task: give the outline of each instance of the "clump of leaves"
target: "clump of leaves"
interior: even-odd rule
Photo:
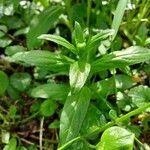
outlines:
[[[38,39],[42,39],[49,40],[58,44],[64,47],[71,53],[73,53],[74,57],[69,57],[62,54],[53,53],[46,51],[39,51],[20,52],[12,56],[9,60],[16,62],[22,62],[26,64],[35,66],[41,68],[45,70],[52,71],[56,73],[60,73],[64,70],[69,77],[69,82],[70,86],[68,95],[65,102],[64,107],[62,111],[60,121],[59,146],[59,150],[63,149],[68,146],[75,140],[78,138],[81,139],[81,137],[90,138],[91,134],[98,134],[104,127],[106,128],[111,123],[105,124],[101,127],[96,126],[96,130],[94,129],[89,133],[80,135],[80,132],[87,113],[88,109],[91,104],[90,100],[93,99],[92,94],[96,93],[99,96],[104,100],[106,107],[109,105],[107,101],[103,96],[107,96],[109,94],[114,92],[112,87],[116,88],[116,91],[125,86],[125,90],[126,89],[133,86],[132,78],[126,75],[124,79],[128,82],[129,85],[121,85],[121,82],[128,84],[123,81],[119,81],[120,83],[117,83],[117,74],[114,78],[107,86],[103,87],[102,81],[91,82],[94,75],[99,72],[114,68],[124,68],[127,66],[149,60],[150,53],[149,49],[137,46],[133,46],[126,49],[109,53],[103,56],[98,56],[96,50],[101,42],[106,39],[111,38],[114,34],[114,30],[103,30],[99,33],[93,36],[86,36],[86,34],[77,21],[74,28],[73,37],[74,44],[72,44],[64,38],[57,35],[45,34],[40,36]],[[116,135],[118,139],[125,141],[125,147],[128,147],[128,149],[132,149],[134,136],[132,133],[128,133],[125,129],[121,129],[119,128],[112,130],[108,129],[111,135],[114,131],[112,138]],[[32,96],[37,98],[37,91],[44,90],[45,94],[50,92],[51,94],[47,94],[46,98],[54,98],[50,90],[55,90],[54,99],[60,97],[55,95],[61,88],[61,86],[68,86],[66,85],[60,85],[55,83],[53,86],[48,84],[42,85],[35,89],[33,89]],[[107,142],[107,137],[110,141],[109,135],[105,134],[106,130],[103,135],[100,147],[104,147],[104,149],[110,149],[101,144]],[[45,101],[42,105],[43,110],[51,104],[51,100]],[[100,82],[97,91],[92,91],[92,87],[99,83],[95,83]],[[150,103],[146,103],[141,109],[142,111],[149,107]],[[107,89],[107,94],[101,95],[102,88]],[[114,124],[120,123],[119,118],[116,116]],[[122,139],[122,135],[118,133],[123,131],[126,135]],[[124,145],[119,144],[119,140],[118,141],[118,150]],[[112,145],[116,146],[115,141],[112,141]],[[136,111],[131,115],[139,113],[139,109],[137,113]],[[103,80],[104,84],[106,84],[107,80]],[[113,110],[114,110],[113,106],[109,106]],[[50,115],[51,110],[46,115]],[[108,89],[111,85],[112,89]],[[47,86],[49,90],[45,90]],[[39,98],[43,95],[39,94]],[[129,137],[133,139],[129,141]],[[46,110],[41,112],[46,113]],[[86,146],[86,143],[82,144]],[[98,97],[96,97],[98,102]],[[123,79],[121,76],[121,80]],[[124,118],[123,120],[128,118]]]
[[[59,50],[52,52],[41,50],[17,51],[14,53],[10,53],[10,57],[5,57],[7,61],[21,64],[26,67],[33,66],[45,77],[45,75],[52,75],[54,78],[60,75],[64,75],[68,77],[67,81],[52,80],[42,84],[37,84],[31,85],[31,76],[26,73],[14,73],[10,78],[10,85],[14,87],[15,90],[28,93],[32,98],[47,99],[40,105],[39,109],[42,116],[49,117],[55,113],[58,106],[57,102],[61,103],[63,107],[60,114],[60,120],[59,137],[58,150],[68,149],[80,149],[78,150],[88,149],[107,150],[112,149],[116,150],[125,149],[129,150],[133,149],[134,143],[136,133],[131,128],[131,117],[148,110],[150,106],[149,100],[150,96],[147,92],[150,88],[143,86],[134,87],[137,83],[132,77],[132,69],[128,66],[148,61],[150,57],[150,49],[138,46],[132,46],[122,50],[118,49],[114,51],[113,46],[126,6],[127,0],[119,1],[115,13],[114,19],[112,23],[111,29],[100,30],[96,33],[92,32],[89,28],[83,28],[76,20],[74,27],[71,20],[69,26],[72,33],[72,43],[59,35],[49,34],[45,34],[51,27],[51,22],[49,26],[45,26],[50,17],[54,23],[61,13],[62,11],[61,7],[51,7],[44,11],[40,16],[39,22],[31,26],[31,27],[27,35],[27,45],[29,49],[39,47],[44,42],[43,40],[49,41],[59,45]],[[0,72],[0,79],[8,80],[6,75],[2,72]],[[87,25],[89,25],[90,14],[88,8],[87,13]],[[8,85],[4,85],[4,87],[0,89],[3,95]],[[12,138],[7,146],[8,147],[13,140],[16,147],[16,139]],[[98,136],[100,132],[103,132],[100,141]],[[65,3],[68,7],[70,3],[69,1],[65,1]],[[113,104],[113,97],[116,96],[115,102]],[[88,6],[90,7],[90,1],[88,1]],[[124,115],[124,111],[129,113]],[[44,17],[45,21],[43,23],[42,21]],[[8,54],[9,50],[7,49],[6,53]],[[116,71],[121,72],[119,75]],[[107,143],[111,143],[111,147]]]

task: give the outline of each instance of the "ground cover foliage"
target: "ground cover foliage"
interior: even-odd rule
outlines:
[[[63,0],[1,0],[0,3],[0,139],[0,149],[7,150],[90,150],[94,149],[99,150],[150,150],[150,86],[150,33],[149,29],[150,25],[150,0]]]

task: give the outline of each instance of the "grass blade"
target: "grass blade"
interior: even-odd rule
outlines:
[[[114,39],[117,33],[122,20],[125,10],[128,0],[120,0],[118,3],[115,13],[111,28],[115,30],[115,32],[113,36],[113,40]]]

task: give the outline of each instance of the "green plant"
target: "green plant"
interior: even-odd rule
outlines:
[[[47,1],[40,1],[45,8],[45,10],[33,19],[30,25],[30,29],[26,35],[27,39],[27,49],[22,46],[6,46],[5,53],[6,55],[4,64],[6,68],[10,67],[13,72],[9,79],[11,83],[8,83],[8,77],[4,72],[0,71],[0,79],[1,83],[0,90],[0,96],[7,92],[12,99],[16,100],[13,106],[9,106],[9,117],[5,118],[0,112],[0,117],[4,122],[3,127],[7,125],[10,120],[16,125],[25,123],[37,116],[41,118],[41,127],[45,118],[52,117],[55,113],[60,117],[60,122],[56,120],[49,125],[49,128],[58,128],[59,123],[59,137],[58,150],[68,149],[77,149],[81,150],[86,149],[108,150],[111,149],[118,150],[125,149],[129,150],[133,149],[134,141],[141,147],[146,147],[137,139],[140,134],[140,127],[132,125],[132,121],[131,117],[144,113],[148,114],[150,105],[149,101],[150,97],[149,93],[150,87],[142,85],[138,86],[138,79],[135,78],[133,65],[146,62],[145,69],[149,72],[147,68],[149,65],[150,52],[149,48],[138,46],[133,46],[120,50],[122,39],[117,34],[122,21],[123,16],[128,0],[119,1],[112,22],[108,15],[105,24],[102,28],[96,30],[94,24],[91,20],[96,18],[97,12],[100,5],[102,5],[99,1],[95,1],[96,5],[95,9],[92,8],[92,1],[88,0],[87,16],[82,15],[77,20],[74,25],[73,19],[77,17],[73,12],[77,9],[85,9],[85,1],[80,2],[71,7],[72,1],[64,0],[68,18],[59,18],[68,28],[72,38],[65,38],[57,34],[44,34],[53,28],[54,24],[58,19],[63,10],[62,6],[48,6]],[[20,96],[23,92],[36,101],[31,107],[31,116],[23,120],[16,122],[17,118],[17,110],[19,110],[16,105],[17,102],[23,102]],[[31,75],[24,70],[20,73],[15,73],[8,63],[17,63],[24,66],[35,73]],[[49,45],[48,41],[58,44],[57,49],[52,52],[45,50],[31,50],[38,47],[39,48],[44,45]],[[16,149],[17,145],[16,139],[17,135],[14,135],[9,141],[3,142],[7,145],[5,146],[8,150],[12,144],[12,150]],[[142,118],[142,124],[147,130],[149,120],[145,114]],[[113,3],[109,3],[109,11],[106,6],[104,9],[111,12],[113,8]],[[147,37],[147,32],[144,33],[142,43],[144,43]],[[63,80],[56,79],[60,77],[67,78]],[[6,33],[5,27],[2,28],[3,33]],[[111,147],[105,144],[111,142]],[[101,15],[106,15],[104,10]],[[34,71],[29,67],[34,66]],[[98,135],[102,135],[100,141]],[[84,23],[84,17],[86,17],[86,21]],[[3,135],[8,136],[7,132]],[[96,26],[102,26],[101,23]],[[141,43],[138,45],[147,45]],[[141,30],[144,28],[146,30],[144,25]],[[139,31],[140,36],[142,31]],[[108,23],[110,28],[108,30]]]
[[[70,141],[78,137],[80,133],[86,114],[90,105],[90,101],[92,93],[91,86],[95,84],[92,80],[92,78],[97,72],[104,71],[108,69],[123,68],[127,66],[149,60],[150,54],[150,50],[146,48],[135,46],[130,47],[124,50],[112,52],[103,56],[96,56],[98,45],[104,40],[110,38],[110,42],[113,38],[110,37],[115,37],[113,30],[103,30],[94,36],[88,35],[82,29],[79,23],[76,22],[74,27],[73,38],[74,44],[72,44],[63,38],[57,35],[52,35],[48,34],[42,35],[37,39],[49,40],[58,44],[64,47],[70,51],[74,56],[70,57],[60,54],[51,53],[46,51],[37,51],[21,52],[17,53],[10,58],[11,61],[18,62],[22,62],[29,65],[33,65],[42,69],[55,72],[56,73],[61,73],[63,70],[69,76],[69,80],[70,86],[69,91],[70,91],[67,97],[61,114],[60,123],[60,133],[59,150],[63,149],[64,145],[68,144],[69,147]],[[126,117],[120,117],[124,119],[120,119],[116,118],[115,123],[116,125],[127,119],[129,119],[126,114]],[[141,110],[136,113],[139,113],[149,107],[150,103],[147,103]],[[94,133],[98,134],[101,130],[101,127],[98,127],[97,132],[93,130],[89,135]],[[111,126],[110,123],[103,125],[106,129],[108,124],[110,127],[114,124],[113,122]],[[132,149],[133,145],[133,141],[129,146],[128,144],[129,149]],[[132,142],[134,137],[135,136],[129,134],[128,136],[132,138]],[[108,139],[108,135],[104,132],[103,136],[106,136]],[[83,137],[90,138],[86,135],[82,134]],[[115,81],[116,77],[114,74],[114,84],[116,84]],[[55,87],[50,85],[49,90]],[[102,141],[108,141],[102,137]],[[126,147],[128,142],[127,142],[124,138],[125,142]],[[118,138],[123,138],[118,135],[117,134]],[[56,87],[55,92],[58,90]],[[44,105],[42,106],[46,105],[46,100]],[[114,110],[113,107],[110,109]],[[34,92],[33,96],[36,94]]]

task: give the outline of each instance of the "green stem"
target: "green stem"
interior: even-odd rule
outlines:
[[[88,2],[87,6],[88,4],[87,9],[87,27],[89,27],[90,17],[91,7],[92,1],[90,0],[88,0]]]
[[[80,139],[84,141],[87,146],[88,144],[88,147],[92,149],[96,149],[96,146],[89,143],[86,139],[82,138],[83,139]]]
[[[79,137],[77,137],[71,140],[56,150],[62,150],[66,148],[74,142],[77,141],[81,140],[82,139],[79,135]]]
[[[150,103],[149,103],[145,105],[130,112],[125,115],[121,116],[123,117],[117,118],[115,122],[116,122],[116,124],[125,120],[126,120],[131,117],[140,113],[144,111],[148,108],[150,107]]]
[[[135,137],[134,136],[135,141],[141,145],[143,147],[144,147],[142,142],[140,141]]]
[[[145,105],[130,112],[125,115],[121,116],[121,117],[116,119],[116,120],[112,122],[108,122],[107,124],[102,127],[98,128],[94,131],[91,133],[84,136],[86,138],[92,136],[101,132],[114,125],[124,121],[131,117],[140,113],[144,111],[148,108],[150,107],[150,103],[149,103]]]
[[[148,108],[150,107],[150,103],[147,104],[142,107],[136,109],[132,111],[125,115],[124,115],[112,122],[108,122],[107,124],[102,127],[96,129],[96,130],[89,134],[82,136],[84,137],[79,136],[71,140],[62,146],[63,147],[58,148],[58,150],[62,150],[66,148],[74,142],[76,141],[83,140],[83,138],[89,138],[89,137],[99,133],[114,125],[124,121],[131,117],[132,116],[136,115],[144,111]],[[94,148],[96,147],[93,147],[93,144],[92,147]]]
[[[94,130],[93,132],[86,135],[83,137],[87,138],[91,137],[101,132],[114,125],[115,125],[115,121],[111,122],[109,122],[105,125],[101,127]]]
[[[76,142],[80,140],[83,140],[88,146],[89,147],[92,149],[96,149],[96,146],[89,143],[83,138],[79,136],[80,137],[75,138],[72,140],[68,142],[56,150],[64,150],[65,149],[74,142]]]

